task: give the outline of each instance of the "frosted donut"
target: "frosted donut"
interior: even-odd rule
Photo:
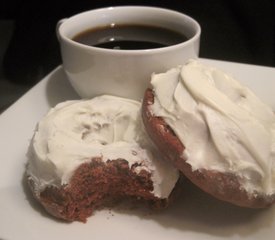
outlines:
[[[27,165],[26,173],[29,185],[35,197],[52,216],[68,221],[76,220],[85,222],[95,209],[101,208],[125,198],[131,198],[146,202],[157,207],[166,205],[179,178],[178,170],[162,159],[150,141],[144,129],[140,115],[141,104],[137,101],[111,96],[103,95],[90,100],[80,100],[63,102],[51,109],[48,113],[38,124],[30,144],[28,154],[29,159]]]
[[[271,205],[275,200],[275,115],[271,108],[260,101],[251,90],[243,86],[232,77],[220,70],[203,64],[195,60],[191,60],[186,64],[170,70],[164,73],[154,74],[151,81],[152,89],[148,89],[144,96],[142,113],[144,124],[148,134],[161,152],[187,177],[201,189],[219,199],[239,206],[253,208],[262,208]]]

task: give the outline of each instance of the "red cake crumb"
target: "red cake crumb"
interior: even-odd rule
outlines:
[[[79,166],[73,175],[69,183],[69,184],[60,187],[48,186],[39,194],[34,193],[33,181],[29,176],[28,181],[30,186],[35,196],[48,212],[55,217],[68,221],[76,221],[86,222],[87,217],[91,216],[96,209],[115,205],[118,201],[127,199],[131,201],[146,203],[148,206],[159,209],[167,206],[169,199],[160,199],[152,194],[153,186],[150,173],[142,169],[138,174],[134,170],[139,164],[134,164],[130,169],[128,163],[125,159],[108,160],[107,162],[103,162],[100,158],[93,158],[89,163],[85,163]]]

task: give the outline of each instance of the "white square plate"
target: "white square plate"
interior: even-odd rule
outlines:
[[[275,206],[265,210],[257,210],[243,209],[220,202],[205,194],[196,188],[187,186],[186,190],[176,202],[164,211],[147,213],[145,209],[105,210],[99,211],[89,218],[86,224],[75,222],[70,224],[58,221],[48,216],[32,198],[24,184],[23,177],[26,160],[25,154],[36,124],[49,109],[59,102],[66,100],[78,98],[65,77],[62,67],[58,67],[8,109],[0,117],[0,240],[36,240],[61,239],[72,240],[79,239],[83,240],[94,239],[134,239],[155,239],[159,240],[164,239],[199,239],[203,240],[214,239],[274,239],[275,233]],[[202,59],[205,63],[221,68],[230,73],[246,85],[253,89],[261,98],[275,109],[275,68],[264,67],[212,60]]]

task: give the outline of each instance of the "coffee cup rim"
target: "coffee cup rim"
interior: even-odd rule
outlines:
[[[175,50],[179,48],[184,47],[192,42],[194,42],[200,38],[201,32],[201,28],[199,23],[195,19],[188,15],[178,11],[170,9],[159,7],[146,6],[132,5],[128,5],[124,6],[117,6],[98,8],[89,10],[75,14],[68,18],[60,20],[57,25],[57,35],[60,42],[61,39],[67,43],[72,45],[76,47],[81,47],[82,49],[91,50],[104,54],[110,54],[123,55],[127,54],[136,55],[142,55],[158,53],[163,53]],[[126,9],[131,10],[129,9],[138,10],[136,9],[142,10],[146,9],[154,11],[162,11],[171,14],[175,14],[185,18],[193,24],[195,30],[195,34],[191,37],[186,40],[186,41],[176,44],[158,48],[148,49],[133,49],[129,50],[121,49],[112,49],[102,48],[94,46],[90,46],[77,42],[73,40],[69,37],[62,34],[62,28],[67,25],[69,20],[74,19],[81,16],[85,14],[90,14],[91,12],[108,11],[115,11],[118,9]]]

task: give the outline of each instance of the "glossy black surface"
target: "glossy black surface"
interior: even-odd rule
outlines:
[[[187,37],[179,32],[173,31],[169,29],[152,26],[148,25],[128,24],[115,24],[117,25],[112,25],[89,29],[79,33],[71,39],[75,41],[86,45],[91,46],[108,49],[133,50],[139,50],[159,48],[173,45],[181,43],[186,41]]]

